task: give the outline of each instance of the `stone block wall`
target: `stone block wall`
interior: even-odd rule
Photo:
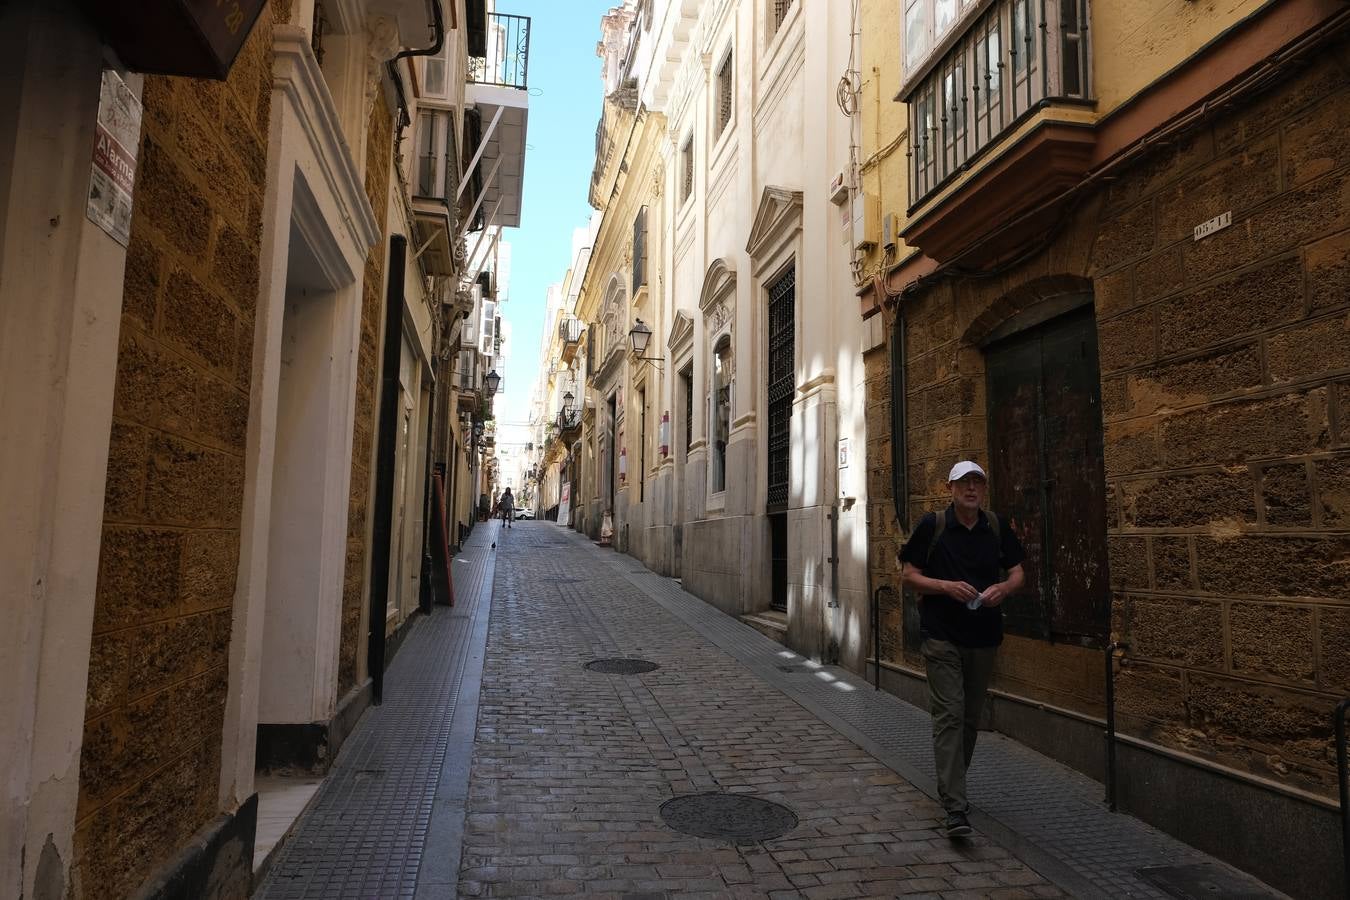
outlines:
[[[1344,40],[1289,80],[1129,172],[1106,191],[1094,258],[1096,270],[1115,622],[1131,658],[1118,677],[1123,722],[1132,734],[1315,793],[1332,794],[1335,782],[1330,710],[1350,686],[1350,391],[1350,69],[1343,63],[1350,48]],[[1196,242],[1192,227],[1230,209],[1233,226]]]
[[[83,897],[125,897],[177,852],[192,834],[219,814],[220,755],[240,532],[271,87],[271,16],[265,11],[226,82],[147,76],[123,307],[77,811],[76,875]]]
[[[946,467],[965,454],[987,461],[984,359],[977,342],[1012,316],[1047,296],[1089,289],[1094,296],[1100,357],[1113,635],[1131,645],[1117,682],[1122,731],[1169,748],[1324,796],[1335,792],[1330,712],[1350,690],[1350,229],[1350,45],[1343,39],[1277,84],[1128,167],[1080,205],[1042,252],[1000,278],[940,281],[906,300],[909,521],[942,504]],[[892,505],[888,350],[884,346],[866,354],[871,586],[894,586],[894,602],[883,606],[883,659],[916,670],[923,661],[904,652],[895,550],[902,539]],[[1101,714],[1104,687],[1100,652],[1009,636],[1001,656],[996,688],[1088,714]],[[1230,209],[1233,225],[1196,242],[1192,227]]]
[[[350,487],[346,564],[344,582],[338,680],[339,701],[357,684],[358,660],[366,647],[362,639],[361,624],[369,565],[369,533],[376,434],[376,403],[379,391],[382,331],[386,296],[387,214],[393,151],[393,118],[382,92],[378,93],[368,124],[365,186],[382,238],[369,252],[363,276],[362,298]]]

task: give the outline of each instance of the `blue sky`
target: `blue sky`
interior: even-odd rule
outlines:
[[[527,421],[531,391],[537,376],[538,357],[548,284],[561,281],[570,262],[572,231],[586,223],[592,211],[586,197],[594,153],[594,131],[602,103],[601,61],[595,54],[602,15],[616,4],[615,0],[498,0],[497,11],[531,17],[529,72],[530,97],[521,228],[505,230],[504,239],[512,245],[509,299],[502,310],[511,327],[511,351],[503,378],[503,390],[493,405],[499,425]],[[513,429],[499,429],[499,440],[519,440]]]

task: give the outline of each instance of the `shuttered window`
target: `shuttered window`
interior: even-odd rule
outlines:
[[[646,263],[647,259],[647,215],[648,207],[642,206],[634,220],[633,229],[632,292],[636,293],[639,288],[647,283]]]
[[[733,54],[729,51],[718,71],[717,78],[718,104],[718,114],[716,132],[719,136],[724,132],[731,119],[733,103]]]

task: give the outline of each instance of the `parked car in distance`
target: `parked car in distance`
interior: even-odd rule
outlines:
[[[515,520],[527,519],[532,520],[534,517],[533,509],[527,508],[520,508],[515,511]]]

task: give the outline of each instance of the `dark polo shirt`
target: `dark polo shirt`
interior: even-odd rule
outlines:
[[[941,513],[929,513],[922,518],[901,550],[900,558],[930,578],[967,582],[980,591],[1000,581],[1000,570],[1010,569],[1023,561],[1025,552],[1017,536],[1001,516],[998,538],[994,533],[983,510],[979,511],[976,527],[968,529],[956,519],[953,505]],[[947,641],[963,647],[992,647],[1001,644],[1003,634],[1002,607],[982,607],[972,611],[962,603],[944,594],[922,596],[920,604],[921,633],[924,637]],[[938,514],[946,515],[946,523],[930,559],[929,550],[936,527]]]

